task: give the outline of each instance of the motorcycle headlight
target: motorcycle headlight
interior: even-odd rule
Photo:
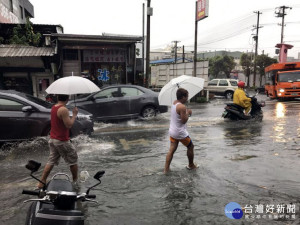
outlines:
[[[283,89],[279,89],[279,92],[283,93],[285,90]]]

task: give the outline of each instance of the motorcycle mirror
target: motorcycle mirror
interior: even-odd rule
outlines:
[[[99,171],[94,175],[94,179],[98,180],[99,181],[101,177],[105,174],[105,171]]]
[[[34,172],[38,171],[39,167],[40,168],[41,165],[42,164],[33,160],[29,160],[25,167],[33,173]]]
[[[96,184],[88,188],[88,190],[86,192],[87,196],[88,195],[91,189],[99,185],[101,182],[100,178],[105,174],[105,171],[99,171],[94,175],[94,179],[98,180],[99,182]]]

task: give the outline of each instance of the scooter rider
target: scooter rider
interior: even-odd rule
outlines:
[[[251,102],[251,98],[248,98],[244,92],[245,82],[241,81],[239,81],[238,84],[238,89],[235,90],[233,97],[233,103],[242,107],[245,109],[245,113],[247,116],[252,106]]]

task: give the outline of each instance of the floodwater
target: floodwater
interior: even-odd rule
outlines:
[[[300,101],[277,102],[268,100],[263,94],[257,98],[266,100],[263,122],[244,121],[238,122],[224,121],[221,117],[226,99],[216,99],[206,104],[190,104],[193,114],[188,123],[188,130],[195,146],[195,161],[199,166],[198,170],[190,171],[185,168],[187,164],[186,149],[180,144],[171,164],[171,172],[167,175],[163,174],[165,157],[169,147],[168,127],[169,123],[169,113],[163,114],[152,120],[133,120],[115,124],[96,123],[94,135],[76,137],[73,141],[78,150],[80,160],[79,165],[81,171],[86,170],[91,176],[85,183],[81,183],[81,191],[94,183],[92,176],[99,170],[105,170],[101,185],[90,193],[97,195],[98,205],[91,203],[83,203],[87,225],[135,224],[183,224],[299,224],[300,186],[299,160],[300,154]],[[35,188],[36,182],[29,177],[29,173],[24,167],[29,158],[38,161],[45,165],[48,155],[48,147],[46,138],[39,138],[33,141],[2,146],[0,154],[1,176],[0,193],[0,224],[24,224],[28,205],[22,202],[31,196],[21,196],[21,190]],[[225,214],[225,206],[231,202],[237,202],[247,213],[239,220],[228,219]],[[277,206],[295,205],[295,210],[285,213],[275,211]],[[51,175],[59,171],[70,172],[62,160],[60,165],[54,168]],[[256,205],[263,205],[263,213],[254,212]],[[274,213],[266,212],[266,206],[275,205]],[[248,211],[251,205],[254,211]]]

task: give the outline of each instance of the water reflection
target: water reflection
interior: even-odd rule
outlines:
[[[286,121],[286,114],[287,110],[286,109],[286,105],[280,102],[279,101],[276,105],[275,111],[276,119],[274,123],[273,130],[271,137],[273,138],[275,142],[286,142]]]
[[[276,110],[275,108],[276,112],[276,118],[284,118],[285,116],[286,111],[286,107],[282,102],[281,104],[280,102],[276,104]]]
[[[223,133],[227,144],[232,145],[243,145],[248,144],[250,145],[260,143],[261,139],[262,138],[256,138],[254,142],[253,138],[261,136],[261,134],[263,123],[256,121],[233,121],[223,125],[224,132]]]

